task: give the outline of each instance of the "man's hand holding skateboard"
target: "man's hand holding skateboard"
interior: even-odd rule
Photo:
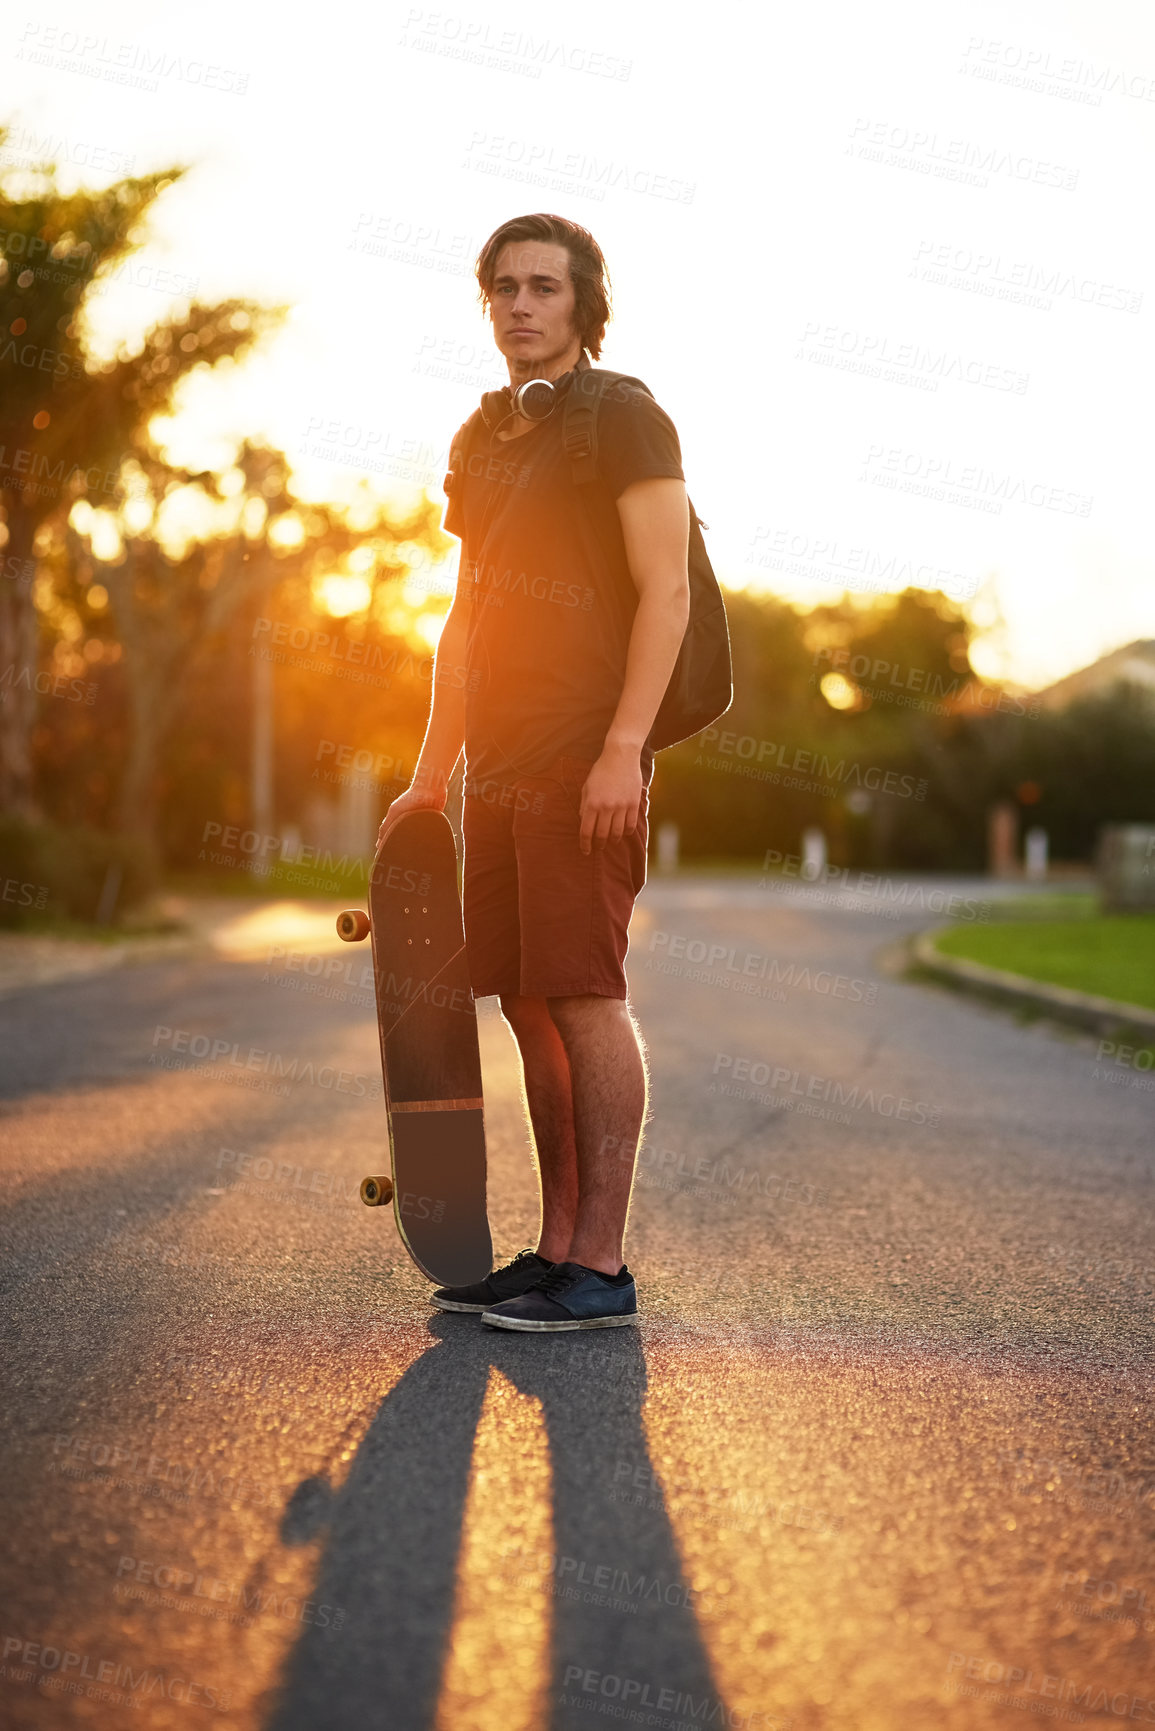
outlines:
[[[387,829],[412,812],[423,810],[443,811],[447,800],[448,782],[445,774],[423,768],[419,762],[409,787],[391,803],[378,830],[378,845],[383,840]]]

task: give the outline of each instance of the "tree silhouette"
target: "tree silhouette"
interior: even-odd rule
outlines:
[[[142,220],[159,194],[185,171],[181,168],[121,180],[105,189],[60,192],[53,164],[0,173],[0,228],[4,236],[0,273],[0,566],[0,670],[35,668],[39,640],[33,581],[41,549],[40,532],[55,519],[64,518],[77,498],[107,495],[126,457],[146,446],[148,421],[171,407],[175,388],[187,373],[243,351],[280,319],[284,310],[234,299],[210,307],[193,302],[183,316],[159,322],[146,332],[138,345],[102,362],[87,351],[81,320],[86,298],[103,277],[146,239]],[[0,749],[0,806],[27,818],[35,815],[31,744],[36,712],[35,683],[12,681]]]
[[[94,583],[106,591],[120,649],[128,712],[127,744],[112,818],[116,829],[134,840],[152,876],[158,868],[157,795],[165,747],[189,703],[190,680],[209,647],[222,641],[244,607],[258,596],[295,591],[300,614],[312,579],[340,573],[353,552],[372,594],[377,583],[401,580],[409,570],[402,548],[438,553],[449,544],[437,528],[437,507],[425,499],[403,520],[392,518],[379,500],[360,498],[347,505],[300,500],[291,489],[288,462],[281,451],[246,440],[226,470],[195,473],[168,465],[150,446],[139,449],[122,467],[122,485],[111,520],[120,548],[102,559],[95,551],[96,513],[62,526],[55,548],[46,552],[44,564],[72,606],[81,610]],[[183,489],[200,505],[204,523],[196,537],[175,548],[163,532],[163,505]]]

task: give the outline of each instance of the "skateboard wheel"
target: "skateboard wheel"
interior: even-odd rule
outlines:
[[[391,1202],[393,1194],[393,1184],[391,1178],[386,1176],[370,1176],[363,1179],[360,1188],[361,1201],[368,1206],[384,1206]]]
[[[339,937],[346,942],[354,942],[363,941],[370,933],[370,920],[368,914],[359,908],[341,912],[337,918],[336,927]]]

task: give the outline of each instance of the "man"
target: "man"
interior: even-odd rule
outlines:
[[[626,1002],[624,963],[632,904],[645,881],[651,726],[671,675],[687,624],[689,509],[674,426],[650,396],[636,388],[616,388],[598,406],[598,481],[578,488],[562,441],[563,407],[535,422],[508,406],[469,437],[467,459],[452,484],[444,526],[463,540],[460,578],[438,647],[430,719],[412,784],[388,815],[444,805],[449,778],[465,746],[463,915],[474,995],[497,995],[519,1047],[541,1181],[542,1213],[539,1244],[473,1287],[439,1289],[432,1298],[441,1309],[479,1312],[489,1326],[529,1330],[603,1327],[636,1321],[636,1289],[622,1256],[625,1224],[648,1092],[643,1048]],[[561,394],[599,353],[609,312],[603,255],[588,231],[558,216],[534,215],[505,222],[487,241],[476,264],[480,289],[513,390],[531,379],[556,380]]]

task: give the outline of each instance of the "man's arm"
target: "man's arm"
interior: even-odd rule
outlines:
[[[639,597],[629,643],[624,686],[601,753],[582,790],[580,846],[588,855],[594,838],[601,842],[634,832],[642,798],[641,752],[667,687],[683,640],[689,612],[688,544],[689,540],[689,504],[682,480],[658,476],[634,482],[619,495],[617,502],[629,570]]]
[[[383,824],[413,810],[428,809],[443,810],[446,803],[448,784],[461,752],[464,740],[465,698],[463,686],[453,674],[465,665],[468,624],[467,602],[462,600],[460,586],[448,613],[435,653],[430,714],[424,739],[410,787],[390,804]]]

